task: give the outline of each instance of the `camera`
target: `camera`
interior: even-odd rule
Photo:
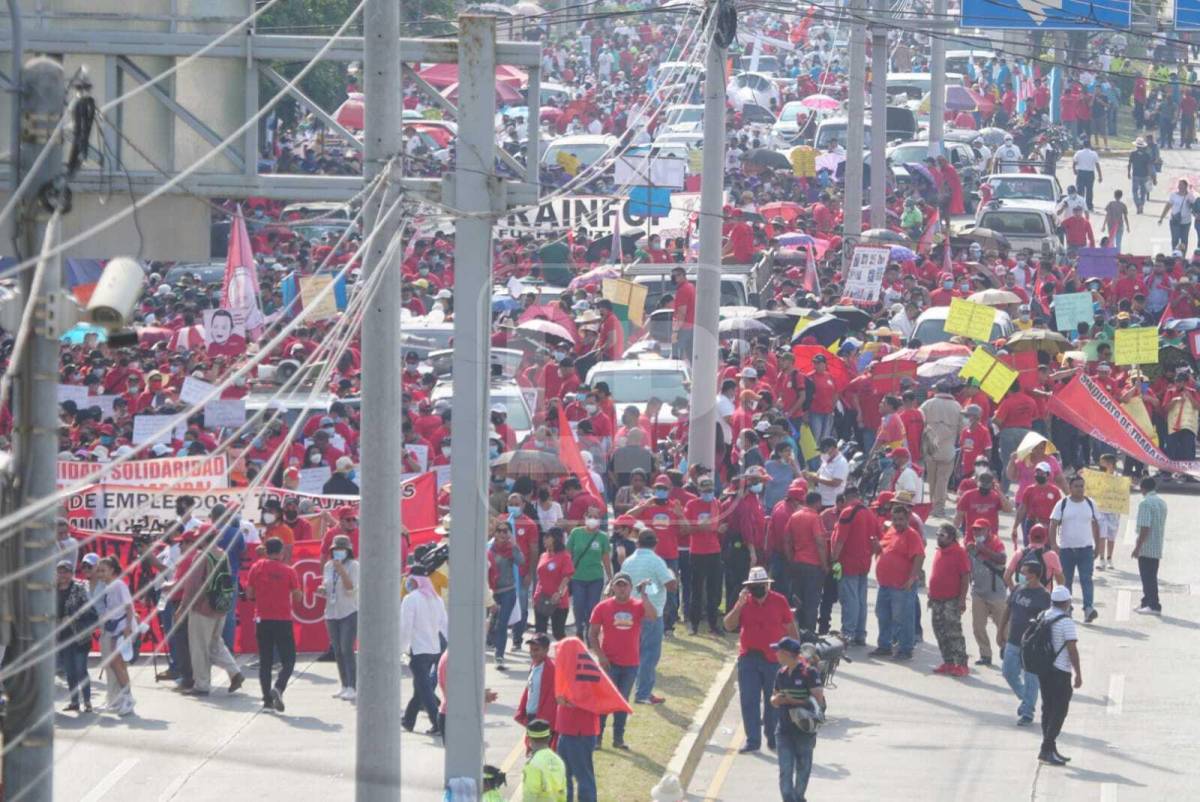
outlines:
[[[145,280],[145,275],[141,266],[135,259],[128,257],[115,257],[107,263],[89,301],[86,311],[88,321],[112,332],[119,330],[131,324],[134,311],[140,298]]]

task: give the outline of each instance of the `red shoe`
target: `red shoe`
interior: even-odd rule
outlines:
[[[933,670],[934,673],[939,674],[948,674],[952,672],[953,668],[954,667],[947,663],[942,663]]]
[[[648,701],[651,705],[660,705],[666,702],[666,698],[651,694]]]
[[[964,677],[969,676],[971,672],[968,666],[964,665],[957,665],[952,667],[952,676]]]

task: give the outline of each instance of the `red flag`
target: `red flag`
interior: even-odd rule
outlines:
[[[555,657],[555,695],[559,700],[597,715],[607,715],[613,713],[633,713],[632,708],[607,675],[599,666],[578,637],[569,637],[557,643]]]
[[[256,265],[245,221],[240,211],[232,220],[227,249],[227,260],[223,283],[220,307],[232,313],[235,327],[244,328],[248,337],[258,337],[265,322],[259,302],[259,284]]]
[[[928,223],[917,244],[917,252],[920,254],[926,254],[930,251],[932,247],[935,230],[939,223],[939,213],[936,209],[931,212]]]
[[[436,529],[438,522],[436,497],[437,493],[436,472],[430,471],[421,474],[402,484],[401,491],[401,519],[404,527],[409,533],[409,545],[414,546],[430,540],[430,535]]]
[[[561,402],[558,406],[559,445],[559,458],[572,474],[579,479],[584,490],[597,500],[603,499],[592,479],[591,475],[583,461],[574,434],[566,417],[564,409]]]

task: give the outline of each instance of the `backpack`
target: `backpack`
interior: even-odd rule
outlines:
[[[1020,649],[1020,657],[1022,666],[1025,671],[1041,676],[1053,670],[1055,660],[1066,644],[1056,650],[1053,647],[1052,631],[1054,623],[1064,616],[1047,617],[1048,610],[1040,613],[1022,635]]]
[[[206,557],[208,563],[209,571],[204,590],[206,601],[213,610],[218,613],[226,613],[233,609],[236,597],[236,588],[230,568],[228,559],[223,553],[220,557],[209,553]]]
[[[1022,551],[1019,559],[1016,564],[1017,566],[1016,574],[1020,577],[1020,566],[1027,560],[1034,557],[1040,565],[1040,577],[1043,582],[1047,582],[1047,566],[1044,558],[1045,548],[1041,548],[1029,546]]]

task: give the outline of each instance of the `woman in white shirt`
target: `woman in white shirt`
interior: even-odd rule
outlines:
[[[552,499],[548,488],[541,488],[538,492],[538,499],[535,506],[540,530],[545,532],[556,526],[563,517],[563,512],[560,504]]]
[[[325,599],[325,619],[341,682],[341,690],[332,696],[354,702],[356,696],[356,663],[355,644],[357,636],[357,627],[359,564],[354,555],[351,540],[347,535],[338,535],[333,539],[330,559],[325,562],[323,569],[323,582],[320,589]]]
[[[128,651],[135,627],[135,615],[130,592],[126,582],[120,578],[121,569],[116,557],[108,556],[100,560],[96,568],[99,581],[104,582],[104,589],[97,602],[100,624],[100,641],[102,660],[115,683],[107,682],[107,701],[105,709],[116,711],[120,717],[133,713],[134,705],[126,662],[122,653]]]

